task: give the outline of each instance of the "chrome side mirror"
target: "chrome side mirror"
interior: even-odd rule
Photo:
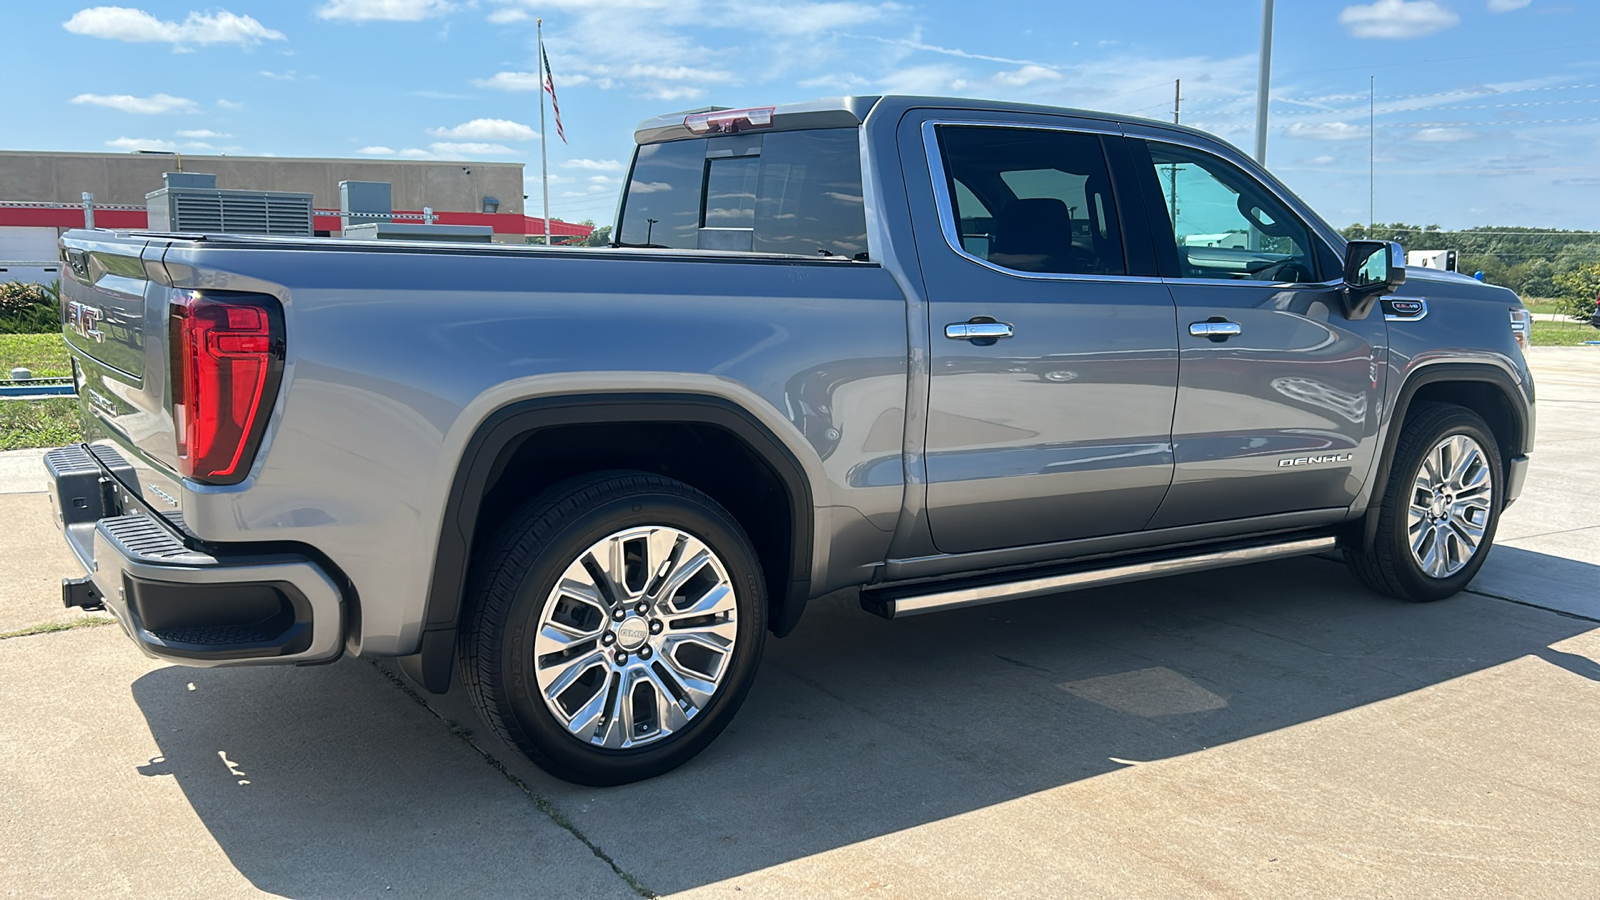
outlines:
[[[1344,261],[1344,311],[1347,319],[1356,320],[1366,318],[1380,295],[1391,293],[1403,285],[1406,279],[1404,249],[1397,242],[1358,240],[1347,243]]]

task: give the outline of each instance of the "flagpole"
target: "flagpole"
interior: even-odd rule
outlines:
[[[542,17],[536,20],[538,49],[540,58],[541,82],[539,86],[540,104],[540,133],[544,230],[545,246],[551,245],[551,233],[548,188],[548,145],[545,118],[545,81],[551,77],[545,65],[545,56],[542,40]]]

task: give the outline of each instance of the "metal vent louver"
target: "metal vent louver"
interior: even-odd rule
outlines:
[[[155,230],[189,232],[305,236],[313,235],[312,195],[307,193],[268,192],[173,186],[149,194],[149,227]]]

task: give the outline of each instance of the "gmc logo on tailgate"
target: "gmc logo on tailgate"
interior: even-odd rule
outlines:
[[[72,330],[82,336],[102,344],[105,339],[105,334],[96,327],[105,317],[102,309],[70,300],[67,307],[67,323]]]

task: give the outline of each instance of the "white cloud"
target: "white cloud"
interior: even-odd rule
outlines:
[[[190,129],[176,131],[177,136],[195,139],[211,139],[231,137],[233,135],[226,133],[221,133],[206,129]]]
[[[539,133],[527,125],[504,119],[479,118],[466,122],[452,128],[429,128],[429,133],[435,137],[459,140],[498,141],[520,141],[533,140],[539,138]]]
[[[630,194],[648,194],[673,190],[671,184],[666,182],[646,182],[634,181],[630,183],[629,190]]]
[[[244,104],[219,98],[216,102],[216,106],[226,109],[240,109],[244,108]]]
[[[317,18],[356,21],[419,21],[444,14],[454,9],[454,4],[444,0],[331,0],[316,10]]]
[[[1475,132],[1461,128],[1439,127],[1419,130],[1413,137],[1414,141],[1426,143],[1454,143],[1473,140],[1483,136]]]
[[[128,95],[101,95],[84,93],[73,97],[70,102],[76,104],[98,105],[129,113],[140,114],[158,114],[174,112],[189,112],[195,110],[196,102],[190,99],[160,93],[144,97]]]
[[[1488,5],[1488,9],[1492,12],[1499,13],[1508,12],[1523,8],[1530,4],[1532,0],[1489,0]]]
[[[1315,140],[1338,141],[1366,138],[1368,132],[1366,127],[1343,122],[1336,121],[1323,123],[1307,123],[1297,122],[1290,125],[1285,131],[1286,136]]]
[[[1330,155],[1320,155],[1306,160],[1305,161],[1308,165],[1324,166],[1332,164],[1336,159]]]
[[[502,71],[487,79],[474,79],[473,84],[478,87],[482,88],[509,91],[523,91],[527,92],[536,91],[541,88],[541,80],[537,72],[524,72]]]
[[[1013,71],[995,73],[994,81],[1004,85],[1020,87],[1039,81],[1053,80],[1060,80],[1064,77],[1055,69],[1040,65],[1030,64]]]
[[[175,45],[232,43],[244,45],[256,44],[266,40],[286,40],[284,33],[266,27],[250,16],[241,16],[225,11],[200,13],[191,11],[182,22],[162,20],[141,9],[111,6],[85,8],[72,15],[62,26],[69,32],[92,37],[130,42],[170,43]]]
[[[288,70],[284,72],[275,72],[268,70],[261,70],[258,74],[271,80],[284,81],[293,81],[297,80],[297,74],[295,70]]]
[[[807,35],[849,28],[856,28],[885,19],[907,8],[894,3],[868,4],[849,2],[813,2],[764,5],[737,3],[727,7],[722,22],[759,31],[799,35]]]
[[[1400,39],[1422,37],[1459,24],[1460,17],[1434,0],[1377,0],[1369,5],[1354,5],[1347,7],[1340,13],[1339,21],[1350,29],[1351,33],[1358,38]]]
[[[958,89],[966,83],[961,77],[961,69],[945,63],[903,67],[889,73],[880,82],[884,91],[893,94],[939,94]]]
[[[361,155],[380,156],[391,156],[396,155],[396,151],[389,147],[377,145],[360,148],[357,153]]]
[[[513,155],[518,152],[511,148],[500,144],[483,142],[435,142],[430,145],[430,149],[435,156],[443,158],[461,158],[473,156],[496,155]]]
[[[177,150],[177,144],[165,140],[121,137],[106,142],[106,146],[131,152],[144,151],[158,151],[171,152]]]
[[[487,20],[494,24],[509,24],[526,20],[532,16],[526,10],[515,7],[503,7],[491,13]]]
[[[620,171],[625,167],[621,161],[609,159],[598,160],[594,159],[579,158],[566,161],[562,165],[566,168],[581,169],[602,172],[613,172]]]
[[[705,83],[729,83],[734,81],[735,77],[731,72],[715,69],[696,68],[685,66],[671,66],[644,64],[636,64],[628,68],[625,73],[628,77],[677,81],[695,81]]]

